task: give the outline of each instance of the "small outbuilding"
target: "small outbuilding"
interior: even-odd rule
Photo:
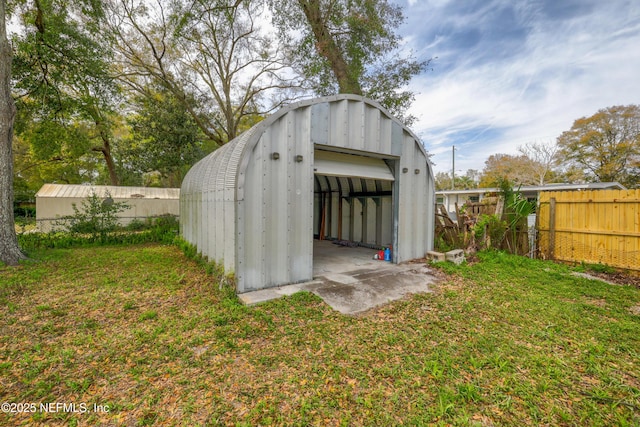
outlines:
[[[115,202],[126,202],[129,208],[118,214],[120,224],[125,225],[136,219],[143,220],[150,217],[155,217],[163,215],[179,215],[179,206],[180,188],[133,187],[119,186],[84,185],[44,184],[36,194],[36,220],[39,231],[48,232],[55,228],[61,217],[74,215],[73,204],[80,210],[83,202],[94,194],[101,198],[109,197]]]
[[[338,95],[299,102],[283,108],[195,164],[184,178],[180,195],[180,213],[181,235],[204,256],[223,265],[226,271],[235,273],[238,293],[313,280],[314,238],[333,240],[375,248],[392,247],[392,262],[397,263],[422,257],[433,248],[435,195],[433,175],[427,153],[417,136],[376,102],[354,95]]]

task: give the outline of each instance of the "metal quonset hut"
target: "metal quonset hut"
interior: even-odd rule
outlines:
[[[377,103],[356,95],[340,95],[298,102],[280,110],[195,164],[183,180],[180,196],[180,217],[182,238],[196,246],[202,255],[223,265],[226,271],[235,273],[238,293],[312,280],[314,237],[360,242],[369,246],[392,246],[392,262],[397,263],[424,256],[425,252],[432,249],[434,233],[434,179],[425,149],[415,135]]]

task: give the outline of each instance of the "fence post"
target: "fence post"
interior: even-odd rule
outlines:
[[[553,196],[550,200],[549,225],[549,240],[548,255],[548,259],[554,259],[555,253],[555,228],[556,206],[556,200]]]

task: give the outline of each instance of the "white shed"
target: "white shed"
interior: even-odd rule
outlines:
[[[392,262],[397,263],[421,257],[434,246],[434,179],[427,153],[416,135],[374,101],[353,95],[339,95],[298,102],[280,110],[194,165],[183,180],[180,199],[181,235],[208,259],[221,263],[227,272],[235,272],[238,293],[311,280],[313,275],[313,238],[344,240],[371,247],[392,246]]]
[[[74,214],[73,207],[74,203],[80,210],[84,201],[94,193],[99,197],[106,198],[108,194],[115,202],[126,202],[130,207],[126,210],[118,214],[121,225],[125,225],[136,219],[142,219],[169,214],[178,216],[179,212],[179,206],[180,188],[131,187],[117,186],[82,185],[44,184],[36,195],[36,219],[39,231],[50,232],[55,226],[57,219]]]

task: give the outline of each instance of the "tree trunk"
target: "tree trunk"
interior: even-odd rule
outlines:
[[[111,154],[111,145],[108,137],[101,132],[101,138],[104,144],[100,147],[96,147],[92,150],[102,153],[106,163],[108,173],[109,173],[110,184],[114,186],[119,186],[119,179],[117,175],[115,163]]]
[[[117,186],[119,185],[119,179],[117,175],[116,170],[115,163],[111,154],[110,145],[111,144],[105,143],[105,145],[101,147],[96,147],[92,150],[102,153],[103,157],[104,157],[109,175],[110,185]]]
[[[119,186],[119,179],[116,170],[116,166],[111,151],[111,141],[109,132],[107,128],[106,120],[98,109],[93,108],[90,110],[97,132],[103,145],[92,148],[94,151],[102,153],[106,163],[108,173],[109,173],[110,184],[114,186]]]
[[[310,25],[316,41],[316,48],[319,54],[325,58],[329,63],[339,86],[340,93],[344,93],[362,95],[362,90],[358,79],[351,74],[347,63],[336,43],[332,37],[323,18],[320,8],[320,2],[315,0],[298,0]]]
[[[0,0],[0,260],[9,265],[14,265],[25,258],[18,245],[14,222],[13,203],[13,157],[12,148],[13,126],[16,113],[16,108],[10,92],[12,50],[6,35],[5,0]]]

